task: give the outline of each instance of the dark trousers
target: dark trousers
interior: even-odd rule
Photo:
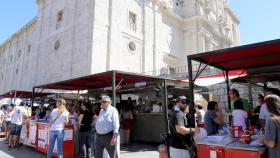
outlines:
[[[117,152],[116,149],[116,145],[111,145],[111,140],[113,136],[113,132],[108,133],[110,134],[103,134],[105,135],[97,134],[96,132],[96,136],[95,153],[95,158],[103,158],[103,154],[104,148],[106,149],[110,157],[111,158],[118,158]]]
[[[91,149],[91,131],[87,131],[85,132],[80,132],[79,134],[80,154],[82,158],[91,158],[92,153],[90,152],[92,152]]]

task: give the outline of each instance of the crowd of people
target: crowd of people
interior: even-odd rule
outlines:
[[[102,100],[98,102],[90,102],[88,98],[78,100],[76,104],[68,104],[62,98],[55,103],[50,103],[48,106],[42,105],[32,107],[28,106],[24,103],[22,103],[18,106],[10,105],[3,107],[0,111],[0,125],[4,124],[6,142],[8,145],[9,150],[21,147],[19,141],[22,125],[25,121],[30,120],[50,123],[50,136],[48,152],[48,157],[50,157],[56,141],[57,143],[57,148],[58,156],[62,157],[63,153],[62,146],[64,134],[64,128],[66,124],[70,124],[74,125],[74,129],[75,157],[91,157],[95,155],[100,158],[102,148],[98,148],[98,144],[106,148],[103,155],[107,155],[107,157],[112,157],[113,151],[111,144],[115,144],[114,141],[104,145],[104,139],[107,139],[120,133],[112,130],[108,133],[108,129],[122,128],[123,136],[122,141],[123,145],[129,145],[132,143],[131,132],[133,128],[134,113],[162,113],[162,104],[157,101],[151,101],[151,104],[146,104],[140,97],[138,101],[133,101],[129,96],[128,99],[116,105],[117,113],[112,120],[112,112],[103,116],[103,112],[107,112],[104,107],[107,102]],[[103,121],[107,122],[110,124],[115,123],[115,126],[105,125]],[[102,126],[98,126],[98,121],[102,122]],[[20,110],[19,114],[14,112]],[[104,117],[103,119],[99,119],[99,117]],[[107,137],[103,137],[104,134]],[[108,96],[107,100],[110,99]],[[110,105],[110,100],[108,102]],[[119,139],[118,143],[120,143]]]
[[[260,130],[260,135],[256,136],[256,139],[265,144],[268,148],[268,157],[275,158],[280,154],[280,134],[280,103],[279,90],[272,88],[266,88],[264,96],[260,94],[258,97],[258,105],[252,110],[249,102],[245,99],[241,98],[237,89],[232,89],[228,92],[231,99],[231,111],[230,115],[232,119],[230,123],[233,126],[240,126],[244,130],[248,130],[249,126],[254,126]],[[192,119],[189,115],[189,101],[185,96],[181,96],[176,99],[178,100],[173,100],[173,104],[169,108],[172,109],[172,113],[170,121],[170,132],[171,134],[169,140],[171,158],[191,158],[195,157],[195,148],[193,147],[195,143],[193,140],[194,135],[200,133],[199,128],[192,124]],[[198,124],[202,124],[208,135],[218,135],[225,132],[229,132],[229,128],[223,117],[222,111],[219,107],[218,102],[214,101],[209,101],[206,112],[201,105],[196,105],[196,120]]]
[[[274,88],[266,88],[264,96],[259,93],[258,100],[259,105],[257,105],[252,111],[246,100],[241,98],[237,89],[231,89],[229,93],[232,103],[231,107],[232,107],[230,115],[232,119],[230,123],[233,126],[237,126],[241,127],[245,132],[248,128],[253,126],[260,130],[259,134],[256,138],[263,143],[268,146],[269,157],[276,158],[280,153],[280,138],[276,136],[280,134],[280,126],[279,122],[280,118],[280,105],[279,90]],[[204,115],[202,119],[205,121],[199,123],[203,123],[208,135],[213,135],[220,134],[219,132],[224,129],[226,125],[220,110],[217,102],[213,101],[209,101],[207,106],[207,110]],[[201,115],[201,110],[199,110],[198,115]]]
[[[57,150],[59,158],[63,158],[63,151],[62,147],[63,143],[65,125],[70,124],[75,125],[75,157],[82,157],[87,158],[91,157],[100,158],[106,157],[111,158],[119,157],[119,143],[120,145],[119,131],[121,127],[124,131],[124,144],[129,144],[130,140],[130,133],[133,126],[133,122],[135,110],[135,106],[130,98],[121,105],[118,103],[116,108],[111,105],[111,99],[107,96],[103,96],[100,102],[92,103],[88,100],[78,101],[77,105],[71,104],[67,104],[64,99],[59,99],[55,105],[50,104],[47,108],[39,107],[33,111],[32,118],[40,121],[44,120],[50,123],[50,141],[47,157],[51,158],[55,143],[57,141]],[[232,101],[231,118],[231,124],[234,126],[241,126],[244,131],[253,125],[264,131],[264,135],[257,136],[257,139],[269,147],[269,157],[277,157],[280,153],[280,136],[280,106],[279,89],[266,88],[264,96],[259,94],[258,99],[259,105],[252,111],[246,101],[240,97],[238,90],[231,89],[229,95]],[[169,143],[170,147],[170,154],[172,158],[181,158],[194,157],[194,146],[193,136],[199,133],[199,128],[194,124],[189,111],[189,105],[190,101],[184,96],[179,96],[176,100],[172,100],[171,104],[169,108],[172,113],[170,119],[169,129],[171,134]],[[29,116],[29,109],[24,102],[17,106],[9,105],[0,109],[0,125],[4,125],[6,142],[8,145],[9,150],[16,149],[20,147],[19,139],[21,131],[22,125]],[[197,123],[204,125],[208,135],[213,135],[217,134],[227,126],[225,122],[217,101],[209,101],[206,112],[201,105],[197,105],[196,113]],[[152,102],[150,112],[158,112],[162,109],[158,102]]]
[[[0,124],[1,124],[4,126],[5,130],[5,143],[8,144],[8,149],[10,150],[14,149],[18,149],[20,146],[19,140],[22,127],[22,123],[23,124],[25,119],[27,119],[28,115],[28,111],[25,103],[20,103],[20,105],[16,106],[13,105],[13,104],[6,106],[2,106],[0,111],[0,120],[1,120]]]
[[[65,125],[73,124],[74,126],[75,157],[82,158],[115,158],[119,157],[119,148],[120,140],[119,136],[120,120],[123,120],[126,131],[126,135],[129,135],[129,130],[132,125],[131,120],[133,119],[132,114],[127,108],[123,108],[123,119],[115,107],[111,106],[111,99],[107,96],[103,96],[100,102],[90,103],[89,100],[78,101],[76,105],[67,103],[63,98],[56,101],[56,104],[50,104],[47,108],[40,106],[34,110],[33,114],[28,115],[29,107],[23,102],[16,106],[13,105],[3,106],[0,111],[0,125],[5,127],[5,139],[9,149],[10,150],[16,149],[20,147],[20,140],[19,142],[22,126],[27,120],[32,119],[38,121],[47,122],[50,124],[49,139],[49,145],[47,153],[47,157],[50,158],[53,156],[53,150],[56,142],[57,148],[58,158],[63,158],[63,151],[64,131]],[[128,142],[129,138],[126,138],[126,143]]]

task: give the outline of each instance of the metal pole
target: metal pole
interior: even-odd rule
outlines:
[[[77,96],[77,100],[79,100],[80,94],[80,90],[78,90],[77,93],[78,93]]]
[[[229,78],[228,71],[226,71],[226,86],[227,90],[228,104],[228,108],[230,112],[232,111],[231,106],[231,100],[229,95],[230,87],[229,82]],[[229,118],[228,117],[229,121],[229,125],[231,125],[232,120],[232,116],[231,115],[228,116]]]
[[[15,107],[16,101],[17,94],[16,96],[17,91],[15,89],[14,92],[14,101],[13,102]]]
[[[194,108],[194,92],[193,90],[194,86],[193,86],[194,84],[192,70],[192,62],[191,58],[188,57],[188,67],[189,81],[189,85],[190,101],[190,107],[189,105],[190,110],[192,125],[194,128],[195,124]]]
[[[167,106],[168,102],[168,95],[167,88],[166,79],[164,79],[164,105],[165,103],[164,111],[165,117],[164,117],[166,124],[166,130],[168,134],[170,130],[169,131],[169,126],[168,111],[168,104]]]
[[[248,90],[249,94],[248,95],[250,103],[250,106],[253,110],[253,101],[252,92],[252,88],[251,83],[249,78],[248,83]]]
[[[228,71],[226,71],[226,84],[227,90],[228,104],[228,108],[231,112],[232,109],[231,108],[231,102],[229,94],[230,88],[229,84],[229,80]]]
[[[35,88],[33,88],[32,93],[32,97],[31,110],[34,104],[34,100],[35,96],[34,91],[35,93]]]
[[[170,131],[169,126],[168,111],[168,93],[167,88],[166,79],[164,79],[164,100],[165,106],[164,111],[165,117],[164,117],[166,124],[166,133],[169,133]],[[167,146],[168,158],[170,158],[169,143],[170,142],[167,142]]]
[[[267,82],[265,81],[264,83],[263,92],[265,95],[265,91],[267,88]]]
[[[112,72],[112,94],[113,106],[116,107],[116,72],[114,69]]]

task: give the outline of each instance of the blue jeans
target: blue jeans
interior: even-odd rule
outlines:
[[[57,139],[57,148],[58,158],[63,158],[63,148],[64,134],[64,130],[59,130],[57,131],[50,131],[49,136],[50,136],[49,139],[49,145],[48,149],[47,158],[52,158],[53,149],[54,149],[55,142]]]

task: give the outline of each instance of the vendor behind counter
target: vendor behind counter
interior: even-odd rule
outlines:
[[[207,135],[213,135],[218,133],[219,131],[220,125],[221,127],[224,123],[224,122],[221,116],[216,114],[219,110],[218,107],[218,103],[215,101],[210,101],[208,104],[206,113],[205,113],[204,117],[204,121],[206,132],[207,130]]]

